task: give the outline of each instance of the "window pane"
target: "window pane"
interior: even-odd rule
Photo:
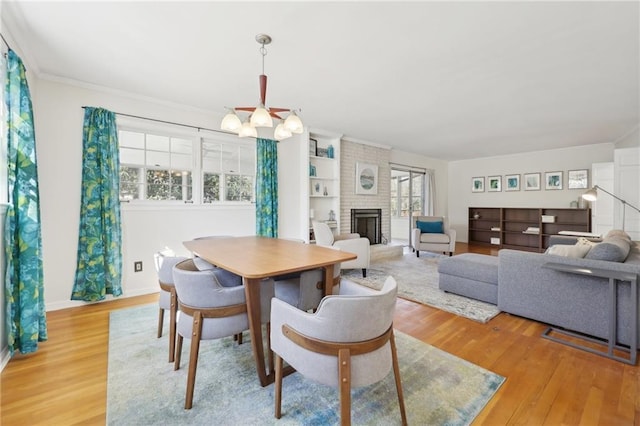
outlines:
[[[226,201],[251,201],[253,192],[253,179],[251,176],[229,175],[225,175]]]
[[[192,153],[192,141],[184,139],[176,138],[171,138],[171,152],[176,153],[188,154],[191,155]]]
[[[146,141],[146,150],[150,150],[169,152],[169,137],[163,136],[153,135],[147,134]]]
[[[140,165],[144,164],[144,150],[125,148],[120,148],[119,152],[120,154],[120,162],[123,164],[140,164]]]
[[[147,158],[146,165],[150,166],[161,167],[171,167],[169,153],[163,152],[147,151]]]
[[[127,131],[119,131],[119,145],[121,148],[124,147],[142,149],[144,149],[144,133],[135,132]]]
[[[227,144],[222,144],[222,168],[223,172],[228,173],[239,173],[239,151],[238,146]]]
[[[203,203],[209,203],[217,201],[220,201],[220,175],[211,173],[204,173],[203,190]]]
[[[202,166],[204,171],[213,172],[221,172],[221,144],[207,141],[203,141],[202,146]]]
[[[191,154],[187,155],[183,154],[179,154],[171,153],[171,167],[178,169],[192,169],[192,158]]]
[[[240,166],[239,173],[245,175],[251,175],[255,174],[255,149],[251,147],[241,146],[239,148],[239,162],[240,160],[239,168]]]

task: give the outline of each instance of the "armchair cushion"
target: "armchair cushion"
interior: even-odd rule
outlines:
[[[450,242],[450,238],[449,234],[441,233],[421,233],[420,238],[420,242],[425,243],[438,243],[447,244]]]
[[[443,221],[426,221],[428,222],[420,221],[416,222],[418,228],[420,229],[421,233],[432,233],[441,234],[444,232],[443,227]]]

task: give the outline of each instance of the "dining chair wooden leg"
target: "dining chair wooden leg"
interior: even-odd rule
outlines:
[[[170,294],[170,321],[169,328],[170,326],[169,341],[169,362],[173,362],[175,353],[176,328],[177,324],[177,313],[178,307],[177,294],[174,288]]]
[[[199,347],[202,330],[202,316],[200,312],[196,311],[193,317],[193,329],[191,339],[190,357],[189,364],[186,395],[185,402],[185,409],[191,409],[193,400],[194,389],[199,350]]]
[[[338,351],[338,366],[340,401],[340,417],[342,426],[347,426],[351,425],[351,386],[350,377],[351,379],[350,353],[349,349],[344,348]]]
[[[270,330],[271,332],[270,322],[266,323],[266,332],[267,340],[266,338],[267,346],[268,368],[268,372],[269,374],[273,374],[274,370],[274,354],[272,350],[271,351],[270,338]]]
[[[390,339],[390,343],[392,354],[392,358],[393,368],[395,380],[399,403],[400,412],[403,426],[407,425],[406,413],[405,408],[403,392],[402,387],[398,360],[397,353],[393,331],[391,331]]]
[[[181,355],[182,352],[183,336],[178,334],[177,339],[176,346],[176,350],[174,364],[174,371],[180,369]]]
[[[159,308],[158,323],[157,337],[159,338],[162,337],[163,328],[164,314],[164,310],[163,308]]]
[[[283,368],[283,359],[275,353],[275,384],[274,382],[275,390],[275,418],[280,419],[281,417],[281,406],[282,390]]]

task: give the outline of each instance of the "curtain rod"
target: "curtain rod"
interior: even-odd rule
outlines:
[[[235,133],[214,129],[202,127],[186,124],[174,122],[157,119],[145,117],[124,113],[114,112],[114,114],[133,118],[151,121],[167,124],[174,125],[196,129],[197,131],[204,130],[220,133],[231,135],[235,135]],[[82,106],[82,109],[90,108],[87,106]]]
[[[401,168],[404,168],[404,171],[421,171],[426,173],[428,169],[422,167],[414,166],[403,164],[391,162],[389,162],[389,165],[393,167],[393,166],[397,166]]]

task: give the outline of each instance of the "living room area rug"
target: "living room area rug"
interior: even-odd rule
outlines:
[[[107,425],[251,425],[262,424],[285,425],[323,425],[339,423],[339,397],[337,389],[313,383],[295,372],[283,379],[282,418],[278,421],[274,416],[274,385],[260,387],[255,369],[249,335],[245,333],[245,342],[240,346],[230,338],[201,342],[192,410],[184,410],[189,343],[185,340],[181,370],[173,371],[173,364],[167,362],[167,327],[162,338],[156,338],[158,306],[154,304],[113,311],[110,316],[107,404]],[[505,378],[399,332],[395,331],[408,423],[415,425],[469,425],[504,382]],[[393,374],[390,373],[382,382],[352,391],[352,424],[375,425],[389,425],[401,423]]]
[[[398,296],[407,299],[421,303],[483,323],[487,322],[501,312],[495,305],[462,296],[445,292],[439,289],[439,283],[438,262],[446,256],[428,252],[420,252],[420,258],[405,247],[405,252],[402,256],[387,257],[371,263],[370,267],[367,271],[367,277],[363,278],[360,269],[342,270],[342,276],[348,279],[373,288],[381,288],[387,276],[392,275],[398,284]]]

